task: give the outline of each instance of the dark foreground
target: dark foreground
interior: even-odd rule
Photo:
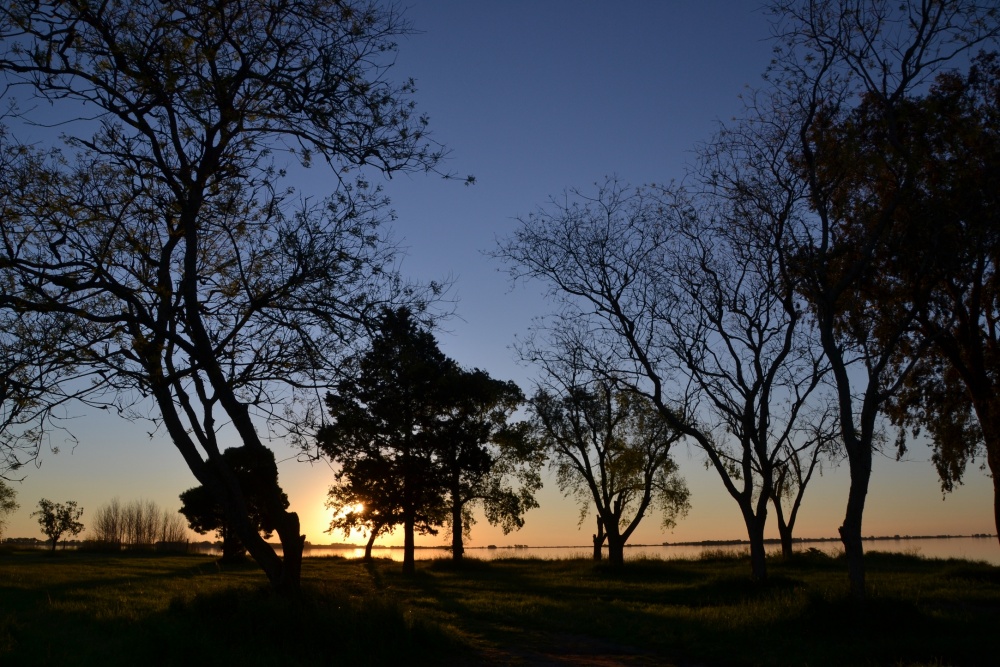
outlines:
[[[698,561],[635,561],[618,575],[588,561],[470,561],[458,567],[446,561],[420,562],[415,578],[403,578],[398,563],[379,561],[371,564],[334,558],[306,559],[304,593],[297,599],[278,598],[265,591],[263,577],[254,566],[221,567],[209,557],[0,551],[0,665],[329,665],[694,665],[1000,665],[1000,568],[962,561],[935,561],[894,554],[868,555],[870,601],[860,609],[847,598],[843,561],[820,555],[804,555],[792,563],[771,562],[772,581],[761,587],[747,581],[748,562],[724,555]]]

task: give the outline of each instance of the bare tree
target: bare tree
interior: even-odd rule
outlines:
[[[563,306],[555,327],[560,337],[572,337],[586,367],[649,398],[669,426],[698,445],[740,508],[750,540],[752,577],[766,579],[764,529],[778,469],[787,464],[789,451],[802,451],[792,442],[824,371],[821,356],[812,340],[781,249],[790,204],[779,200],[768,210],[710,192],[696,197],[675,188],[629,188],[609,180],[592,197],[576,192],[565,202],[555,202],[524,220],[513,238],[503,244],[498,255],[509,262],[513,275],[544,279]],[[527,355],[533,360],[545,360],[549,354],[542,344]]]
[[[154,549],[158,543],[177,543],[186,541],[186,532],[183,518],[179,513],[160,508],[153,500],[135,500],[123,505],[117,497],[96,510],[91,525],[94,535],[93,539],[104,546],[119,549]]]
[[[6,134],[0,148],[6,167],[0,176],[0,311],[57,314],[73,324],[57,343],[59,362],[93,373],[114,404],[129,415],[150,417],[168,434],[199,482],[212,491],[241,540],[278,590],[298,588],[303,540],[297,515],[282,506],[282,492],[276,483],[262,503],[282,542],[283,558],[257,534],[236,478],[222,456],[217,435],[225,423],[247,448],[264,450],[260,421],[279,419],[291,393],[325,383],[375,303],[403,287],[392,273],[392,251],[380,226],[390,216],[382,193],[363,176],[433,168],[442,154],[425,136],[426,119],[413,111],[413,82],[396,83],[388,76],[397,37],[409,31],[395,7],[363,1],[277,0],[70,2],[11,2],[0,7],[0,67],[9,99],[25,109],[20,120],[30,120],[31,104],[51,104],[63,134],[60,147],[40,148]],[[282,189],[286,160],[304,167],[318,160],[329,165],[333,196],[321,203],[307,198],[294,202],[291,188]]]

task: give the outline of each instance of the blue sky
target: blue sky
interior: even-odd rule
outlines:
[[[421,174],[397,176],[384,184],[398,217],[394,232],[407,251],[402,271],[419,280],[452,278],[457,313],[438,335],[441,349],[464,365],[484,368],[496,378],[513,379],[530,392],[532,369],[518,365],[509,345],[548,309],[537,283],[512,287],[499,265],[484,254],[515,228],[516,220],[572,186],[586,190],[609,174],[634,184],[682,180],[698,143],[709,139],[718,121],[738,115],[745,86],[759,86],[771,55],[768,21],[753,0],[636,0],[616,3],[580,0],[508,1],[426,0],[412,2],[405,12],[417,33],[400,40],[395,76],[416,78],[418,109],[430,116],[433,137],[452,151],[445,170],[477,176],[474,187]],[[22,509],[13,518],[7,535],[41,536],[28,515],[39,498],[76,499],[90,512],[117,495],[124,501],[147,497],[168,508],[178,507],[177,495],[195,481],[163,434],[148,438],[146,424],[130,424],[108,415],[83,415],[73,423],[80,444],[51,456],[17,488]],[[992,532],[992,494],[985,473],[970,469],[967,483],[943,503],[926,448],[915,447],[906,462],[877,458],[864,534],[919,534]],[[681,449],[677,456],[694,494],[692,512],[673,533],[662,533],[655,518],[650,518],[631,541],[642,542],[737,538],[746,536],[736,506],[697,452]],[[506,537],[481,522],[474,528],[472,545],[520,543],[535,545],[589,543],[591,521],[577,529],[578,512],[548,478],[539,509],[529,514],[523,531]],[[325,466],[296,463],[288,445],[274,442],[284,485],[312,543],[341,539],[321,533],[327,520],[322,503],[333,473]],[[846,470],[829,469],[806,495],[798,535],[835,536],[846,500]],[[329,176],[317,165],[295,179],[300,194],[317,197],[329,194]],[[445,541],[442,537],[423,540],[431,545]]]

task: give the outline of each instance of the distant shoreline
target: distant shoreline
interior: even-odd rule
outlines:
[[[700,546],[707,547],[730,546],[749,546],[749,540],[732,539],[734,540],[713,540],[636,544],[626,543],[625,548],[643,548],[669,546]],[[966,535],[902,535],[868,536],[863,537],[863,541],[891,541],[970,538],[996,539],[996,534],[977,533]],[[548,545],[538,546],[517,544],[507,545],[465,546],[466,551],[475,550],[514,549],[592,549],[594,545]],[[365,544],[334,543],[332,544],[307,544],[307,549],[365,549]],[[793,544],[841,542],[840,537],[812,537],[810,538],[793,538]],[[434,546],[414,546],[416,550],[439,549],[450,549],[449,545],[438,545]],[[373,549],[402,549],[403,545],[375,545]],[[770,538],[763,541],[769,545],[780,545],[780,538]]]

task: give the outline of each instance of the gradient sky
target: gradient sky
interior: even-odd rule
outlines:
[[[418,280],[452,278],[458,313],[437,336],[442,349],[465,366],[483,368],[496,378],[515,380],[529,393],[534,370],[517,364],[509,345],[548,309],[538,284],[511,286],[501,266],[483,254],[514,229],[516,220],[572,186],[586,190],[609,174],[633,184],[682,180],[698,143],[709,138],[717,122],[740,114],[740,92],[758,84],[771,55],[768,22],[753,0],[636,0],[618,3],[572,0],[481,2],[462,0],[414,1],[405,13],[418,33],[400,40],[395,76],[416,78],[418,108],[429,115],[434,138],[452,150],[446,170],[477,176],[472,188],[424,175],[398,176],[384,185],[399,218],[393,228],[407,250],[402,270]],[[85,508],[84,524],[98,507],[117,495],[123,502],[144,497],[172,509],[179,507],[178,494],[197,483],[165,435],[148,436],[149,425],[82,413],[70,423],[79,444],[56,439],[59,455],[48,453],[16,488],[21,508],[11,519],[7,536],[42,536],[30,514],[39,499],[76,500]],[[993,533],[991,484],[985,472],[971,468],[965,485],[943,500],[926,447],[914,446],[904,461],[877,455],[865,517],[864,535]],[[657,517],[646,518],[631,543],[746,538],[737,507],[698,450],[681,448],[676,455],[693,494],[691,512],[672,533],[660,530]],[[584,545],[590,542],[592,518],[579,527],[577,506],[562,497],[548,474],[539,509],[528,514],[525,528],[506,537],[483,521],[474,526],[471,544]],[[327,464],[300,464],[288,444],[274,442],[282,483],[311,543],[342,541],[342,535],[324,534],[330,516],[322,505],[333,474]],[[842,517],[847,491],[846,466],[828,466],[807,492],[796,532],[797,536],[835,536]],[[316,166],[295,184],[302,194],[321,197],[329,193],[329,176]],[[418,544],[444,544],[447,536],[418,538]],[[402,543],[396,534],[381,542]]]

